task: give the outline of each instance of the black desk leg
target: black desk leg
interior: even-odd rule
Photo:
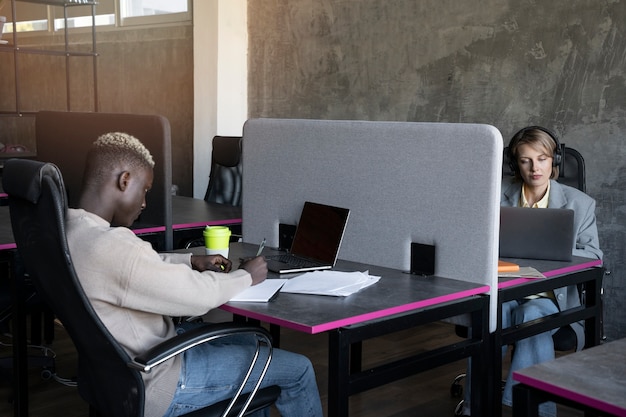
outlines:
[[[11,287],[13,298],[13,306],[12,310],[13,318],[13,385],[14,417],[24,417],[28,416],[28,368],[27,345],[25,293],[24,271],[17,251],[12,251],[9,268]]]
[[[487,384],[484,383],[484,373],[489,371],[489,366],[491,354],[489,340],[489,327],[488,322],[489,316],[487,311],[489,303],[487,298],[484,310],[473,311],[471,314],[471,324],[469,334],[473,342],[480,343],[481,348],[476,351],[472,354],[468,363],[470,370],[470,380],[471,390],[470,394],[471,416],[491,415],[489,412],[492,396],[492,388],[490,384],[490,378],[487,378]]]
[[[356,342],[351,345],[350,364],[351,373],[356,373],[361,371],[362,361],[362,342]]]
[[[539,402],[537,397],[532,390],[522,384],[517,384],[513,386],[512,394],[513,400],[512,417],[539,417]]]
[[[490,354],[488,364],[491,373],[490,384],[488,388],[489,394],[489,401],[487,405],[488,411],[491,411],[489,415],[496,417],[502,417],[502,390],[501,386],[502,376],[502,339],[501,335],[502,329],[502,304],[499,300],[497,304],[497,330],[488,336],[488,342],[489,350]]]
[[[595,279],[585,282],[584,303],[587,308],[595,308],[595,315],[585,321],[585,348],[587,348],[599,345],[602,337],[602,327],[603,315],[601,303],[602,280],[604,273],[604,268],[598,268],[590,271],[591,274],[595,274]]]
[[[270,335],[272,336],[272,341],[273,347],[278,348],[280,347],[280,331],[281,329],[279,325],[270,323],[269,328]]]
[[[350,345],[344,329],[337,329],[329,333],[329,355],[328,386],[328,417],[347,417],[349,410],[349,395],[350,391],[349,387],[350,377]]]
[[[273,347],[278,348],[280,347],[280,326],[275,324],[269,324],[269,331],[272,338],[272,343]],[[260,326],[261,324],[260,320],[252,319],[245,316],[240,315],[236,314],[233,314],[233,322],[240,323],[245,323],[253,325]]]

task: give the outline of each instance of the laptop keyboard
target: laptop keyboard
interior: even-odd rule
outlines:
[[[288,254],[281,254],[283,255],[278,255],[270,257],[269,258],[280,262],[285,263],[298,268],[302,268],[315,267],[319,265],[319,263],[306,260],[307,259],[298,258],[292,255]]]

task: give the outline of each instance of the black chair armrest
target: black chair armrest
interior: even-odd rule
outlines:
[[[194,328],[176,336],[157,345],[147,351],[143,354],[138,356],[127,365],[142,372],[150,372],[152,368],[169,359],[197,345],[215,340],[221,338],[241,334],[255,335],[266,343],[271,349],[271,337],[268,331],[261,327],[248,325],[243,323],[225,322],[227,323],[206,323],[205,325]]]
[[[259,389],[262,381],[269,367],[272,357],[272,343],[270,333],[260,326],[253,326],[242,323],[229,322],[213,324],[208,323],[189,330],[161,343],[129,362],[128,366],[143,372],[150,372],[152,368],[185,351],[197,345],[230,336],[247,334],[256,336],[256,349],[246,374],[233,398],[214,405],[204,410],[198,410],[197,416],[213,416],[216,409],[220,410],[219,415],[228,416],[235,410],[238,417],[247,415],[253,411],[266,407],[274,402],[280,393],[280,388],[276,386]],[[242,395],[243,391],[247,384],[258,361],[262,342],[268,347],[268,353],[258,380],[254,385],[251,392]]]

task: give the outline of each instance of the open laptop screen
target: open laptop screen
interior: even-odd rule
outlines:
[[[574,244],[574,211],[569,209],[540,208],[501,207],[500,214],[500,224],[499,257],[516,258],[539,259],[561,261],[571,261]]]
[[[296,231],[290,252],[294,255],[334,265],[337,257],[346,226],[349,213],[348,209],[310,202],[306,201],[304,205],[300,219]]]

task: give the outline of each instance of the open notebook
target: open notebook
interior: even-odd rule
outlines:
[[[344,234],[349,216],[349,209],[331,206],[307,201],[304,205],[295,233],[291,249],[287,254],[266,257],[268,270],[279,273],[291,273],[333,268],[335,264]]]

